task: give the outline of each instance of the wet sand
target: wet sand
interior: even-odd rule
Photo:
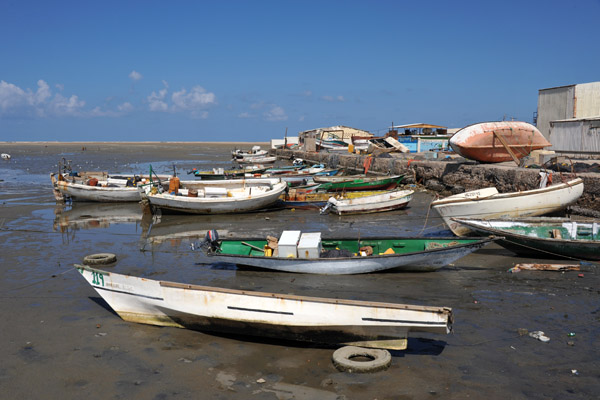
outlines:
[[[170,172],[174,163],[183,180],[191,168],[229,167],[229,152],[236,144],[116,144],[0,143],[0,151],[12,154],[10,162],[0,162],[0,226],[1,264],[0,397],[15,399],[51,398],[244,399],[472,399],[592,399],[600,394],[600,290],[598,269],[586,264],[581,272],[506,272],[518,262],[565,262],[554,260],[520,258],[494,244],[434,273],[404,273],[392,272],[351,276],[317,276],[238,269],[230,265],[206,265],[188,245],[209,229],[217,229],[222,235],[273,234],[285,229],[363,234],[450,235],[436,215],[427,212],[432,193],[420,191],[406,210],[359,217],[320,216],[316,210],[287,210],[232,216],[166,216],[154,221],[145,220],[136,206],[76,204],[72,207],[55,206],[48,175],[62,156],[70,160],[82,170],[107,170],[111,172],[145,172],[150,164],[160,172]],[[334,349],[240,337],[227,337],[180,329],[149,326],[121,321],[73,268],[87,253],[114,252],[119,260],[111,271],[171,281],[296,294],[453,307],[455,332],[449,335],[411,333],[407,351],[395,352],[390,369],[372,374],[339,373],[330,361]],[[518,332],[519,328],[544,331],[551,340],[547,344]]]

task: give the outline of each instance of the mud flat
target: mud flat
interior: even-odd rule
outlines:
[[[153,166],[181,171],[196,165],[228,166],[232,145],[142,145],[100,144],[72,145],[19,144],[8,150],[12,161],[0,164],[0,249],[0,319],[0,383],[1,397],[15,399],[53,398],[76,399],[137,398],[160,399],[428,399],[432,398],[589,399],[600,393],[600,277],[596,266],[584,263],[581,271],[564,272],[540,271],[506,272],[516,264],[557,260],[520,258],[497,246],[489,246],[435,273],[387,273],[334,277],[269,272],[202,263],[188,245],[208,229],[215,229],[225,235],[266,234],[288,229],[351,234],[450,235],[438,218],[427,211],[434,193],[416,185],[418,192],[406,210],[350,218],[318,214],[318,210],[288,210],[229,216],[166,216],[154,221],[144,220],[134,207],[126,207],[117,214],[130,214],[131,219],[111,219],[115,212],[98,205],[55,206],[48,177],[59,157],[69,157],[77,166],[125,172]],[[164,328],[124,322],[114,314],[72,266],[88,254],[111,251],[119,260],[110,270],[155,279],[272,292],[453,307],[455,318],[453,335],[412,334],[406,351],[394,353],[390,369],[372,374],[351,374],[337,371],[330,360],[335,349],[241,337],[227,337],[174,328]],[[524,333],[541,330],[551,339],[547,344]]]

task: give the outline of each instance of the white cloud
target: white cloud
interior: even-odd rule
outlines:
[[[251,114],[247,112],[243,112],[239,114],[238,113],[238,118],[252,118],[255,117]]]
[[[165,112],[168,111],[168,105],[164,100],[168,91],[168,85],[166,81],[163,81],[164,88],[157,93],[153,91],[147,98],[149,105],[150,110],[153,111]]]
[[[129,102],[125,102],[117,106],[116,110],[104,109],[98,106],[89,110],[85,110],[86,102],[76,95],[65,96],[60,93],[53,93],[48,83],[43,80],[38,80],[37,84],[37,88],[35,92],[30,89],[23,89],[11,83],[0,81],[0,118],[39,118],[62,117],[118,117],[133,111],[135,107]],[[64,88],[62,84],[56,84],[55,87],[62,91]]]
[[[133,71],[129,74],[129,78],[135,81],[141,80],[143,78],[142,74],[134,70],[131,70]]]
[[[345,100],[344,96],[339,95],[335,97],[333,96],[324,95],[326,96],[322,96],[321,99],[328,102],[344,102]]]
[[[48,105],[47,109],[51,115],[60,116],[78,116],[82,115],[80,110],[85,106],[85,101],[79,99],[77,95],[73,95],[68,98],[65,97],[60,94],[56,94],[53,98]]]
[[[171,104],[169,106],[168,85],[167,81],[163,81],[164,88],[157,92],[153,92],[147,98],[150,110],[158,112],[189,112],[192,117],[207,119],[208,115],[207,107],[216,104],[216,97],[214,93],[208,92],[201,86],[195,86],[189,91],[184,88],[171,94],[170,99]]]
[[[282,107],[274,105],[269,110],[264,113],[265,119],[268,121],[284,121],[288,119],[288,117],[285,113],[284,109]]]
[[[128,102],[125,102],[117,107],[119,111],[123,112],[124,113],[128,113],[134,110],[134,108],[132,104]]]
[[[49,85],[43,80],[37,81],[38,89],[34,92],[30,89],[24,90],[13,84],[4,81],[0,81],[0,116],[22,118],[60,116],[74,116],[81,115],[81,109],[86,103],[75,95],[73,95],[67,98],[58,93],[53,97]]]

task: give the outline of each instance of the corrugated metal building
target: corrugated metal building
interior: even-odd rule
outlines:
[[[537,119],[536,124],[541,133],[553,144],[550,150],[577,152],[600,152],[600,141],[597,136],[599,132],[597,126],[600,115],[600,82],[588,83],[557,87],[539,90]]]
[[[553,121],[550,123],[551,127],[548,139],[554,145],[549,149],[562,152],[583,153],[600,153],[600,117],[595,118],[571,119]]]

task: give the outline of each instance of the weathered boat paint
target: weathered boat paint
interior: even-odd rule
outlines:
[[[152,280],[108,272],[81,265],[75,265],[83,277],[122,319],[131,322],[225,333],[327,344],[346,344],[402,350],[406,348],[406,339],[410,331],[419,331],[446,334],[452,330],[452,310],[447,307],[433,307],[402,304],[301,296],[221,288]]]
[[[564,218],[545,218],[514,218],[482,220],[478,219],[458,218],[453,220],[478,234],[485,235],[498,235],[503,237],[498,243],[514,252],[527,255],[534,254],[538,256],[541,254],[550,257],[559,257],[588,260],[600,260],[600,225],[599,221],[582,222]]]
[[[496,193],[488,188],[482,190],[472,191],[475,195],[469,196],[470,192],[448,197],[432,202],[431,207],[436,210],[453,233],[459,236],[468,234],[472,231],[463,224],[451,220],[451,218],[479,218],[483,219],[536,216],[542,215],[561,210],[574,203],[583,194],[584,184],[582,179],[576,178],[566,182],[533,190],[505,193]]]
[[[201,248],[209,262],[221,262],[288,272],[334,275],[369,273],[391,269],[422,272],[435,271],[479,249],[498,238],[493,237],[481,238],[387,238],[338,238],[322,239],[322,249],[327,250],[348,250],[353,256],[339,256],[332,258],[303,258],[266,256],[262,249],[268,244],[266,239],[223,240],[219,241],[220,247],[215,250]],[[359,249],[369,245],[373,250],[373,255],[361,257]],[[393,253],[384,254],[388,249],[392,249]]]
[[[449,143],[455,152],[466,158],[483,162],[498,162],[509,161],[513,159],[511,152],[518,159],[528,155],[532,151],[553,145],[546,140],[540,131],[534,126],[525,122],[517,121],[498,121],[481,123],[470,125],[461,129],[450,138]],[[510,151],[505,147],[502,141],[507,144]]]

